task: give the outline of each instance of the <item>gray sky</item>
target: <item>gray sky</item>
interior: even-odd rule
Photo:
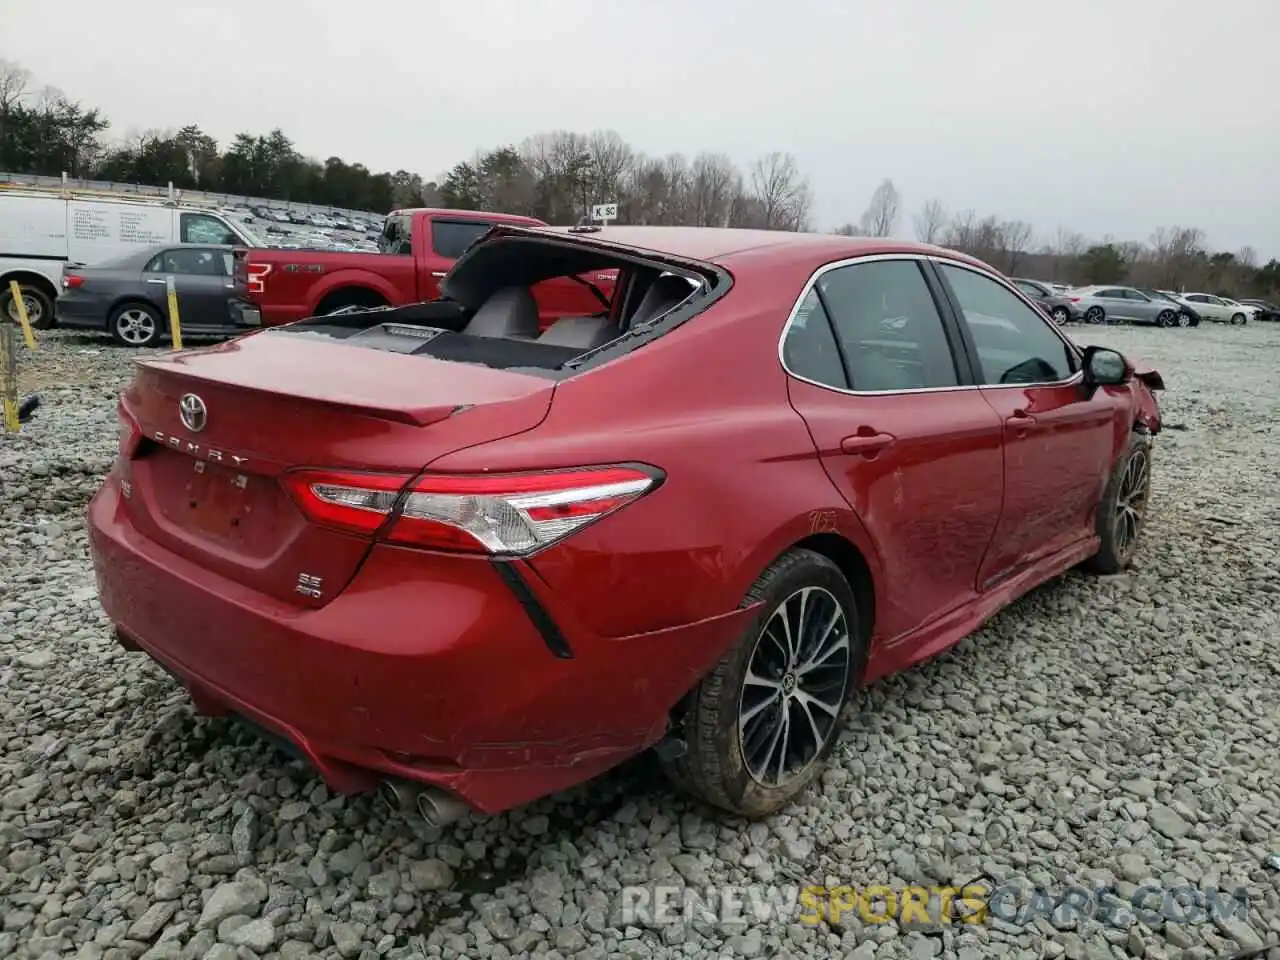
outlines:
[[[1216,249],[1253,245],[1263,262],[1280,251],[1280,0],[790,0],[768,3],[757,0],[382,0],[355,5],[347,0],[126,0],[0,0],[0,56],[19,61],[44,82],[108,113],[114,133],[197,122],[223,144],[237,132],[282,127],[306,155],[342,157],[378,169],[406,168],[431,179],[477,150],[548,130],[612,128],[646,154],[724,150],[745,167],[755,155],[777,149],[792,151],[811,180],[819,228],[858,219],[878,181],[890,176],[903,194],[902,235],[910,235],[910,215],[927,199],[1034,224],[1039,242],[1063,226],[1093,238],[1146,239],[1158,225],[1198,225]],[[171,24],[175,43],[161,42]]]

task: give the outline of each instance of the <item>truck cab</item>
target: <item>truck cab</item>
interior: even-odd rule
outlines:
[[[439,283],[462,253],[496,223],[546,227],[544,222],[524,216],[476,211],[417,208],[392,211],[387,217],[378,241],[378,253],[267,249],[250,249],[244,258],[249,294],[259,308],[264,325],[277,325],[350,307],[396,306],[439,299]],[[563,316],[589,315],[606,311],[617,273],[602,270],[580,278],[558,278],[532,286],[544,328]]]

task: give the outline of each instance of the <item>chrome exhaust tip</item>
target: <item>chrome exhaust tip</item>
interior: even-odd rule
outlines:
[[[416,811],[428,825],[434,827],[443,827],[456,821],[465,815],[469,809],[464,802],[444,792],[430,788],[426,788],[419,792],[416,799]]]
[[[391,812],[401,812],[414,809],[414,792],[409,785],[390,780],[383,780],[378,784],[377,795],[382,804]]]

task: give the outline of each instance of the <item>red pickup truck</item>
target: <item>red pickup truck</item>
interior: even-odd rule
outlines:
[[[395,306],[438,299],[438,283],[465,249],[497,222],[531,226],[546,226],[542,221],[522,216],[486,212],[438,209],[402,209],[388,215],[377,253],[343,252],[250,248],[244,258],[249,297],[260,312],[264,327],[330,313],[347,306]],[[563,316],[593,314],[605,308],[590,286],[563,277],[537,284],[531,289],[539,304],[544,327]],[[583,277],[606,297],[610,297],[617,272],[605,271]]]

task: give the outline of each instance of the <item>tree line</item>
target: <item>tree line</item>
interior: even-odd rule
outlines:
[[[653,157],[636,150],[614,131],[551,131],[479,152],[431,181],[407,170],[377,172],[335,156],[322,160],[303,156],[280,128],[263,135],[240,133],[224,148],[194,123],[175,131],[147,130],[110,143],[108,118],[51,88],[37,86],[28,70],[0,59],[0,170],[24,173],[176,187],[384,213],[397,207],[422,206],[502,211],[560,224],[577,223],[595,202],[618,202],[619,223],[736,227],[795,231],[812,229],[813,189],[793,156],[781,151],[765,154],[743,169],[721,152]],[[1091,240],[1064,228],[1038,238],[1031,224],[967,210],[952,211],[939,199],[926,199],[910,217],[904,214],[901,192],[886,178],[874,191],[862,216],[834,231],[844,235],[913,237],[975,255],[1007,274],[1074,283],[1122,283],[1176,290],[1200,289],[1232,296],[1271,295],[1280,290],[1280,262],[1273,258],[1261,266],[1254,250],[1215,251],[1201,230],[1186,226],[1160,227],[1146,241]]]

